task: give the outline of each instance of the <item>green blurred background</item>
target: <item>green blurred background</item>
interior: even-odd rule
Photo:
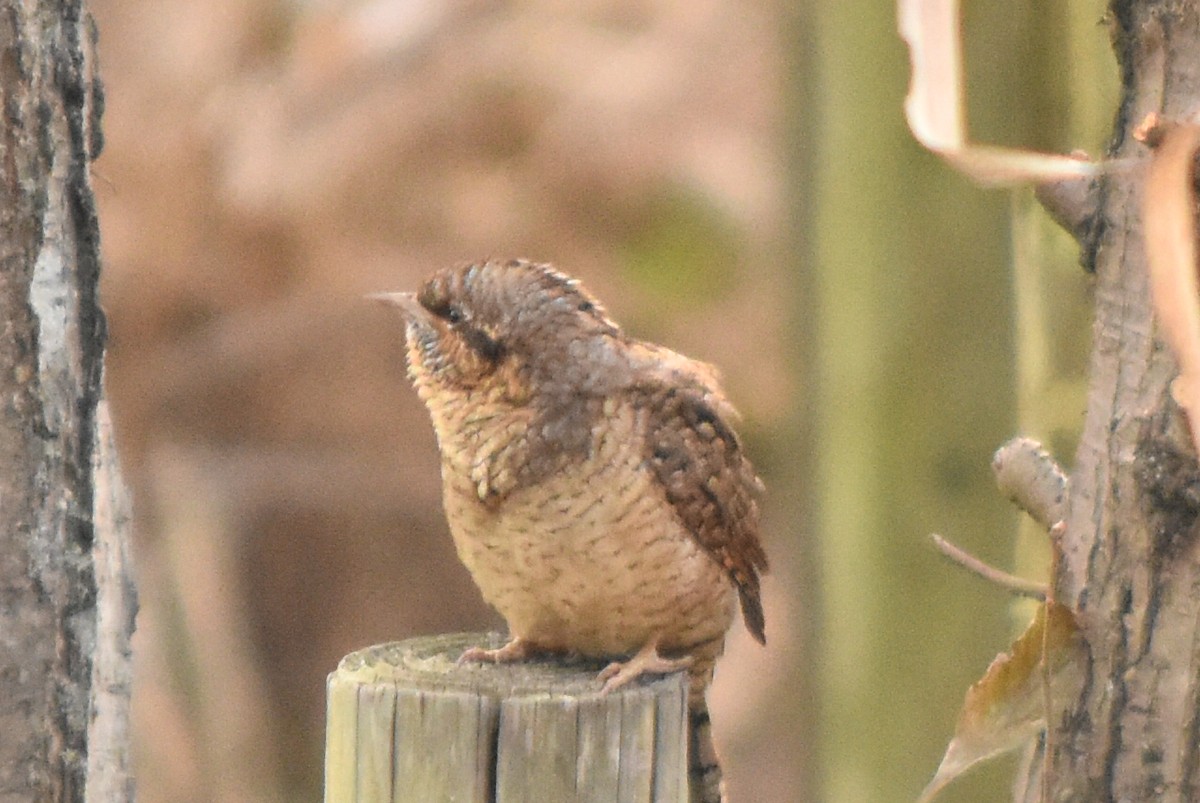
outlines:
[[[720,365],[769,488],[766,540],[774,568],[765,588],[769,645],[764,651],[735,631],[713,692],[714,722],[735,801],[899,801],[913,799],[938,765],[965,689],[1022,627],[1030,611],[940,560],[926,540],[935,530],[997,566],[1045,576],[1041,536],[1026,532],[990,482],[990,453],[1014,433],[1040,436],[1068,464],[1082,415],[1089,323],[1088,283],[1071,242],[1048,223],[1026,192],[980,191],[914,143],[901,115],[909,68],[890,2],[347,0],[94,0],[107,93],[107,146],[97,174],[106,264],[104,296],[112,333],[108,379],[126,472],[134,492],[142,602],[136,653],[139,797],[143,800],[313,800],[319,795],[324,676],[346,651],[411,634],[498,626],[454,558],[441,516],[433,433],[404,376],[397,323],[360,300],[365,291],[409,288],[439,265],[491,255],[547,259],[584,280],[628,330]],[[971,132],[977,140],[1060,151],[1101,151],[1115,107],[1117,81],[1101,2],[971,2],[964,19]],[[976,771],[946,791],[945,801],[1005,801],[1014,761]]]

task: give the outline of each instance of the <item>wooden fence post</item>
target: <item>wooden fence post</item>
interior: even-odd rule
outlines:
[[[595,675],[602,665],[541,661],[503,665],[456,665],[456,658],[469,646],[497,647],[504,642],[498,634],[460,634],[418,638],[364,649],[347,655],[328,679],[325,785],[325,803],[428,803],[435,800],[462,803],[522,803],[529,801],[619,803],[688,803],[686,681],[678,674],[628,686],[602,697]]]

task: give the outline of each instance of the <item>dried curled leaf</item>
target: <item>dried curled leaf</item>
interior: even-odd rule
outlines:
[[[1026,632],[1013,644],[1009,653],[997,656],[981,679],[968,689],[953,737],[935,775],[921,794],[918,803],[930,801],[949,783],[975,764],[1020,746],[1045,729],[1047,700],[1061,701],[1078,693],[1082,683],[1082,667],[1085,647],[1072,612],[1065,606],[1051,602],[1041,607]],[[1045,682],[1049,678],[1049,698]]]
[[[970,178],[984,185],[1007,185],[1030,182],[1043,182],[1095,175],[1099,168],[1096,163],[1073,157],[968,143],[963,100],[963,85],[958,0],[898,0],[899,32],[909,45],[912,68],[910,88],[905,103],[905,111],[909,126],[917,140]]]
[[[1200,126],[1189,124],[1163,126],[1162,138],[1156,149],[1147,174],[1143,204],[1143,212],[1146,252],[1153,303],[1163,337],[1176,357],[1180,371],[1172,386],[1172,395],[1188,416],[1194,445],[1200,454],[1200,323],[1192,181],[1194,159],[1200,144]]]

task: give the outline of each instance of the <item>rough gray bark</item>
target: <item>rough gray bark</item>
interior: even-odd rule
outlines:
[[[1151,110],[1168,119],[1184,119],[1200,110],[1200,6],[1196,0],[1113,0],[1108,14],[1123,79],[1123,96],[1110,155],[1140,159],[1142,165],[1110,175],[1100,183],[1100,208],[1084,247],[1086,261],[1096,272],[1094,341],[1087,417],[1073,475],[1064,555],[1055,582],[1058,599],[1074,606],[1091,650],[1082,697],[1066,701],[1051,722],[1048,776],[1026,786],[1022,797],[1035,798],[1044,781],[1049,800],[1186,801],[1200,799],[1200,547],[1197,526],[1200,479],[1184,423],[1167,390],[1176,365],[1155,334],[1147,284],[1140,205],[1148,147],[1134,140],[1131,132]],[[1035,760],[1031,774],[1038,776],[1043,764]]]
[[[80,0],[0,0],[0,275],[0,576],[0,800],[83,801],[88,780],[89,728],[99,721],[105,733],[124,712],[119,703],[93,708],[93,658],[97,641],[97,588],[93,562],[95,415],[101,392],[103,320],[98,303],[99,250],[98,229],[89,176],[90,163],[99,150],[100,87],[95,75],[95,28]],[[123,745],[104,746],[119,768],[124,768]],[[128,790],[127,779],[111,787]]]
[[[107,402],[102,400],[96,411],[94,460],[94,541],[93,555],[96,590],[96,643],[93,655],[85,798],[98,803],[134,801],[134,789],[130,751],[131,742],[130,709],[132,686],[132,637],[137,606],[136,590],[133,582],[131,546],[132,515],[130,499],[119,472]]]

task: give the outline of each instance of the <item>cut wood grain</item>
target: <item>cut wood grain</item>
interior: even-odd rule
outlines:
[[[546,659],[507,665],[456,664],[458,656],[470,646],[496,647],[504,642],[500,635],[461,634],[426,637],[371,647],[346,656],[328,680],[325,803],[425,803],[432,800],[465,803],[516,803],[520,801],[585,801],[631,803],[685,803],[688,799],[686,763],[687,727],[685,678],[678,674],[635,683],[603,696],[596,676],[601,664]]]

